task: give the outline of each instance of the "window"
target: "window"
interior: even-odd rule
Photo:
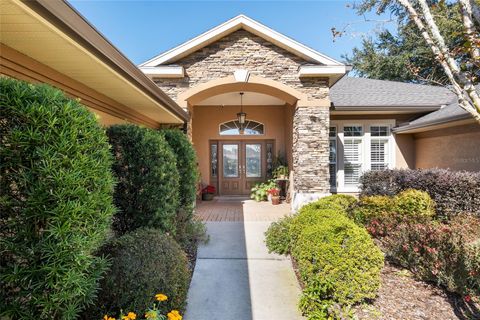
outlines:
[[[330,184],[331,188],[336,188],[337,163],[337,132],[336,127],[330,127],[329,134],[329,166],[330,180]]]
[[[210,150],[211,170],[211,176],[213,177],[217,177],[218,173],[218,146],[216,142],[212,142],[210,146]]]
[[[231,121],[220,124],[220,135],[263,135],[264,133],[264,125],[258,122],[250,120],[246,120],[245,125],[243,132],[240,132],[240,123],[236,119]]]
[[[384,170],[395,166],[395,155],[394,148],[395,140],[391,132],[391,128],[396,122],[390,119],[380,120],[369,120],[359,119],[354,121],[342,120],[332,120],[330,123],[329,139],[330,151],[329,155],[330,185],[337,192],[358,192],[359,182],[361,176],[365,171],[372,170]]]
[[[370,126],[370,133],[371,137],[370,144],[371,169],[376,171],[380,170],[384,170],[388,168],[389,152],[389,138],[388,140],[389,132],[389,126]]]
[[[362,152],[363,130],[362,126],[345,126],[343,131],[344,133],[344,184],[347,186],[352,185],[356,186],[359,182],[362,170]]]

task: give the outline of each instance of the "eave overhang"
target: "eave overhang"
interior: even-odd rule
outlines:
[[[188,114],[160,89],[129,60],[107,40],[74,9],[67,3],[63,1],[35,0],[24,1],[16,0],[6,0],[1,3],[0,10],[1,18],[1,42],[7,46],[38,61],[43,64],[87,86],[125,106],[129,107],[158,123],[176,123],[180,124],[188,121]]]

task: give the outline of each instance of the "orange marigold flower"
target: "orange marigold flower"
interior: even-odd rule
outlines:
[[[168,320],[182,320],[182,316],[180,314],[178,310],[173,310],[167,314]]]
[[[117,320],[115,318],[111,317],[107,316],[109,315],[104,315],[103,320]]]
[[[169,298],[164,294],[158,293],[160,294],[156,294],[155,296],[156,300],[161,301],[165,301]]]

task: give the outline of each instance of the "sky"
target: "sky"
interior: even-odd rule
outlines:
[[[71,4],[111,42],[137,65],[196,36],[238,15],[243,14],[295,40],[335,59],[343,61],[342,55],[351,53],[355,46],[360,47],[362,37],[373,37],[382,28],[393,29],[393,22],[383,22],[390,19],[386,16],[367,15],[366,19],[374,21],[365,21],[365,17],[357,16],[351,7],[352,1],[335,0],[331,1],[226,1],[131,1],[69,0]],[[347,34],[333,42],[331,27],[342,30],[345,28]]]

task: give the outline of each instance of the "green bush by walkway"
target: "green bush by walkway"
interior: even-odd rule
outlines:
[[[107,132],[115,160],[113,170],[118,180],[114,196],[114,201],[118,211],[114,218],[113,228],[118,235],[143,227],[153,227],[169,233],[175,236],[176,230],[175,218],[179,207],[179,176],[176,164],[176,157],[160,132],[134,125],[115,125],[108,128]]]
[[[196,189],[199,175],[197,168],[197,158],[194,149],[187,136],[181,131],[177,129],[168,129],[160,131],[163,135],[176,157],[176,163],[179,176],[179,209],[176,215],[176,239],[185,247],[195,246],[199,239],[204,237],[205,231],[203,223],[193,220],[193,213],[194,203],[196,199]]]
[[[77,101],[67,98],[61,91],[45,85],[33,85],[0,76],[0,213],[0,250],[1,254],[0,273],[0,314],[14,319],[75,319],[82,308],[94,299],[99,279],[106,268],[106,260],[92,255],[102,244],[109,228],[114,210],[112,198],[114,182],[111,172],[112,159],[105,133],[91,113]]]
[[[299,276],[303,286],[303,292],[300,304],[301,311],[310,319],[337,319],[346,314],[350,305],[375,297],[380,284],[380,272],[383,266],[383,255],[364,228],[357,225],[347,217],[346,210],[357,202],[354,197],[341,195],[334,195],[305,206],[293,217],[287,217],[271,225],[266,234],[266,242],[269,250],[281,254],[290,254],[298,269]]]
[[[101,287],[96,304],[88,313],[88,319],[99,319],[105,314],[118,314],[122,309],[125,313],[132,311],[138,313],[142,312],[152,305],[153,297],[160,292],[168,296],[168,300],[160,304],[160,312],[165,314],[173,309],[182,311],[184,308],[190,280],[190,272],[185,254],[173,238],[155,229],[137,229],[113,241],[102,249],[102,253],[108,254],[112,260],[112,267],[101,282]]]

